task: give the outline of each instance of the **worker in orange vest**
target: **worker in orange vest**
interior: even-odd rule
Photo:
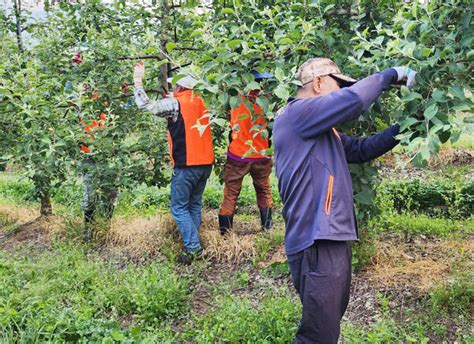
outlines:
[[[230,119],[231,131],[229,137],[230,142],[227,153],[227,158],[224,171],[224,192],[223,199],[219,213],[219,225],[222,236],[232,228],[237,199],[240,193],[243,179],[247,173],[251,175],[257,198],[257,203],[260,213],[262,230],[269,230],[272,226],[272,196],[270,186],[270,176],[272,168],[272,159],[267,151],[269,147],[269,139],[271,131],[268,125],[268,121],[260,106],[256,104],[256,100],[261,90],[252,90],[248,95],[243,97],[240,106],[230,111]],[[272,74],[252,72],[256,81],[259,82],[272,77]]]
[[[201,222],[202,196],[206,183],[211,173],[214,160],[212,137],[207,109],[202,98],[193,89],[197,81],[188,75],[177,82],[172,96],[158,101],[150,101],[143,88],[142,80],[145,73],[145,68],[142,61],[134,67],[135,101],[139,108],[158,116],[167,118],[168,124],[168,136],[169,148],[173,169],[171,181],[171,211],[180,232],[186,252],[178,257],[179,263],[190,264],[201,253],[201,246],[199,236],[199,230]]]

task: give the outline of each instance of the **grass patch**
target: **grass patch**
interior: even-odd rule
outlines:
[[[442,218],[433,218],[423,214],[416,215],[410,214],[399,214],[394,213],[390,214],[385,214],[377,219],[372,224],[377,232],[392,232],[403,233],[406,237],[418,235],[432,235],[446,238],[464,236],[474,233],[474,218],[463,220],[454,220]]]
[[[216,308],[205,315],[196,319],[195,323],[187,329],[182,337],[187,340],[192,340],[198,343],[226,342],[235,343],[288,343],[293,342],[300,316],[300,302],[296,297],[288,295],[288,291],[277,291],[273,290],[255,303],[246,297],[242,298],[234,296],[221,298],[218,302]]]
[[[177,275],[169,265],[155,263],[142,267],[128,266],[121,268],[111,263],[104,262],[94,255],[90,256],[80,247],[70,245],[57,248],[54,252],[47,252],[32,258],[22,255],[9,256],[3,255],[0,266],[0,337],[20,342],[67,341],[109,341],[130,338],[141,340],[148,338],[169,337],[171,331],[160,329],[160,324],[187,311],[189,298],[188,279]]]

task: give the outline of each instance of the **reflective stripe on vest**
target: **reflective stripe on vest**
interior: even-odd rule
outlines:
[[[252,148],[256,150],[245,157],[252,158],[260,158],[268,156],[260,154],[263,151],[267,150],[269,146],[268,137],[264,139],[259,131],[267,127],[267,123],[262,110],[257,104],[253,104],[253,119],[252,115],[242,100],[241,106],[231,111],[231,117],[230,121],[232,133],[232,140],[229,146],[229,151],[233,154],[242,157]],[[252,141],[251,145],[247,144],[248,141]]]
[[[170,153],[173,165],[178,167],[191,166],[208,165],[213,164],[214,160],[212,137],[209,123],[208,112],[203,100],[195,93],[191,89],[177,93],[174,97],[178,100],[180,108],[180,113],[176,122],[168,122]]]

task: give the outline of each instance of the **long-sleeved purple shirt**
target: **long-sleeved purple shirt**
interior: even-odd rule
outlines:
[[[335,240],[340,241],[357,240],[357,230],[353,204],[352,182],[347,163],[362,163],[373,159],[392,149],[398,142],[393,138],[398,134],[399,126],[395,125],[371,137],[357,139],[337,132],[334,127],[346,121],[356,118],[371,105],[390,84],[397,81],[397,72],[393,69],[388,69],[361,80],[352,86],[336,91],[324,96],[296,99],[289,102],[278,114],[274,124],[274,147],[276,172],[280,195],[283,202],[283,215],[286,225],[285,246],[287,255],[294,254],[311,246],[315,240]]]

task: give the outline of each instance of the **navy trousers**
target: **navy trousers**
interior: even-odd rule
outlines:
[[[340,322],[346,310],[349,300],[351,277],[351,247],[349,242],[341,241],[318,240],[310,247],[298,253],[288,256],[289,265],[293,282],[299,294],[302,304],[302,317],[294,343],[326,343],[336,344],[340,334]]]

